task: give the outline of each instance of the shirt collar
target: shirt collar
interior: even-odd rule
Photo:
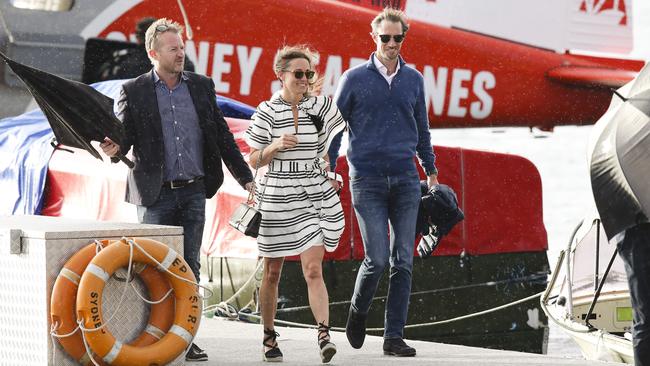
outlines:
[[[154,84],[157,84],[161,82],[161,80],[155,69],[155,67],[152,71]],[[190,78],[186,75],[186,73],[187,72],[183,71],[181,73],[181,79],[182,81],[186,81]]]
[[[402,60],[398,60],[395,72],[393,74],[389,75],[388,75],[388,71],[387,67],[380,62],[374,53],[372,55],[373,64],[378,70],[381,74],[388,76],[394,76],[400,68],[400,61]]]

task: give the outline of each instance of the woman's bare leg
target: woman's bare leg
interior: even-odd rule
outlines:
[[[284,258],[270,258],[266,257],[264,260],[264,264],[262,281],[259,293],[260,300],[259,298],[264,330],[265,329],[274,329],[274,320],[277,308],[278,290],[278,286],[281,274]]]
[[[300,255],[303,273],[308,289],[309,302],[312,312],[317,323],[329,324],[329,303],[328,294],[322,274],[322,263],[325,251],[323,245],[310,247]]]

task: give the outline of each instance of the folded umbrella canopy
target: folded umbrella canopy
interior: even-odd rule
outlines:
[[[444,236],[446,236],[453,228],[458,223],[464,219],[464,214],[458,205],[457,195],[452,188],[444,184],[438,184],[429,188],[426,181],[420,181],[422,196],[420,202],[418,213],[418,218],[416,224],[416,233],[423,235],[416,249],[421,257],[429,257],[437,247]]]
[[[92,140],[102,142],[106,136],[121,146],[126,133],[121,122],[114,114],[113,109],[114,100],[106,96],[87,85],[60,77],[22,64],[12,60],[0,52],[0,56],[25,84],[45,115],[59,144],[84,149],[96,158],[103,160],[97,150],[90,144]],[[135,165],[122,154],[116,156],[131,168]]]
[[[627,229],[643,222],[648,222],[650,209],[650,68],[647,64],[639,73],[636,78],[616,91],[608,111],[599,119],[592,133],[589,151],[589,162],[592,190],[594,198],[606,235],[610,239]]]

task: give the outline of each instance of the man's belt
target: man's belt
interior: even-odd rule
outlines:
[[[177,180],[165,182],[163,182],[163,187],[171,188],[172,189],[176,189],[185,187],[193,183],[201,181],[204,177],[197,177],[192,179],[186,180]]]

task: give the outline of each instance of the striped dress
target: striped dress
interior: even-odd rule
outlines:
[[[315,245],[324,245],[327,252],[335,251],[344,228],[344,216],[339,198],[325,174],[326,162],[322,159],[327,152],[332,139],[345,128],[346,124],[336,106],[329,97],[322,96],[303,98],[298,105],[298,144],[293,148],[276,152],[266,175],[262,180],[256,193],[258,203],[262,195],[262,202],[257,206],[262,214],[262,220],[257,240],[260,255],[264,257],[280,257],[296,255]],[[296,133],[291,106],[276,93],[269,101],[262,102],[258,107],[244,138],[250,147],[259,150],[266,147],[283,135]],[[317,115],[324,122],[320,133],[309,115]]]

